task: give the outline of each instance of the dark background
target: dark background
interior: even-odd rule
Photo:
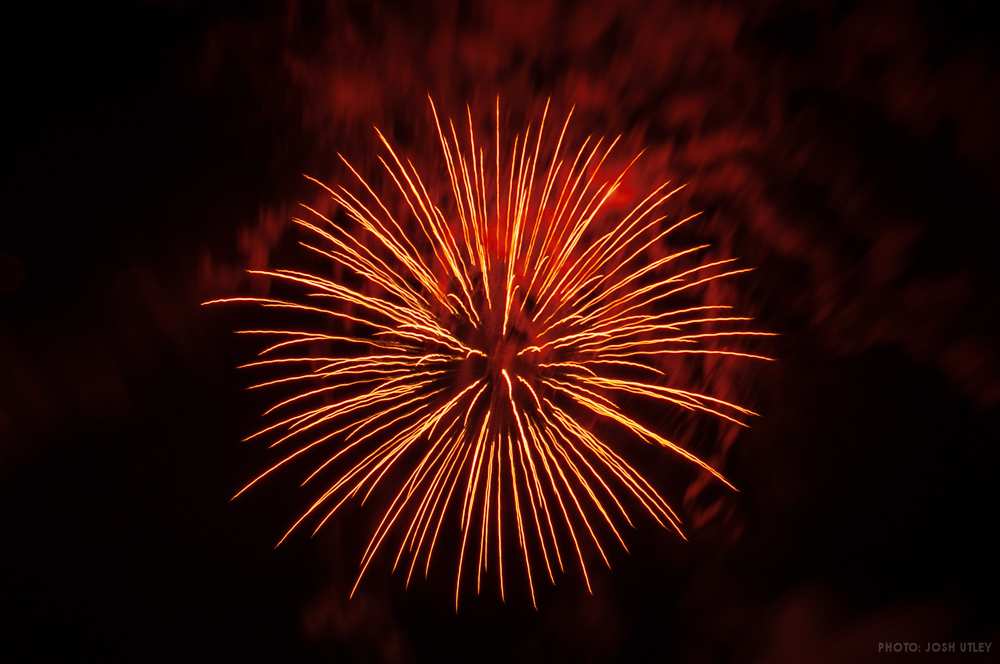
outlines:
[[[800,662],[887,661],[876,649],[882,640],[993,640],[995,658],[998,642],[996,500],[999,386],[997,353],[998,53],[985,3],[547,3],[486,5],[149,2],[4,10],[2,228],[0,239],[0,605],[0,661],[555,661]],[[502,94],[509,104],[576,103],[583,121],[650,145],[650,160],[693,184],[686,204],[706,211],[706,227],[725,249],[760,267],[743,293],[765,326],[783,333],[772,351],[780,360],[747,373],[743,399],[765,416],[729,447],[725,470],[743,491],[712,506],[682,501],[695,524],[688,545],[651,528],[637,530],[612,573],[596,572],[592,598],[572,576],[542,595],[537,613],[520,597],[501,607],[491,593],[452,612],[448,574],[404,592],[400,579],[374,572],[353,602],[346,599],[361,537],[348,519],[319,538],[270,547],[303,498],[281,480],[232,505],[228,496],[268,457],[237,442],[254,426],[259,403],[247,397],[235,367],[250,351],[230,336],[238,314],[203,310],[199,301],[245,288],[240,268],[268,264],[290,244],[285,224],[292,202],[313,196],[298,174],[325,174],[334,149],[363,153],[372,121],[401,134],[424,122],[423,94],[429,90],[449,107]],[[959,661],[944,655],[904,661]]]

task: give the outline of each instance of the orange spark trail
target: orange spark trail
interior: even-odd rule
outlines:
[[[328,482],[282,536],[279,545],[307,522],[314,534],[351,500],[363,504],[377,492],[386,505],[362,555],[352,596],[381,549],[394,548],[393,570],[406,568],[406,586],[419,566],[427,577],[440,539],[455,540],[454,603],[458,610],[465,576],[473,574],[478,595],[484,574],[495,573],[500,598],[506,597],[511,575],[522,574],[533,606],[538,606],[538,576],[553,583],[575,556],[588,591],[592,590],[588,561],[595,553],[610,568],[608,540],[628,550],[623,532],[637,510],[684,537],[680,517],[620,449],[635,442],[660,446],[735,490],[720,470],[656,428],[647,413],[664,406],[745,426],[756,412],[678,382],[663,360],[717,357],[770,360],[767,356],[738,346],[773,333],[745,328],[752,320],[723,303],[690,304],[713,284],[749,272],[730,259],[701,260],[709,245],[674,246],[657,260],[644,261],[645,252],[700,215],[670,221],[657,211],[683,187],[664,183],[617,215],[605,209],[642,153],[608,176],[605,172],[620,138],[588,137],[574,149],[568,132],[573,111],[552,132],[547,102],[539,120],[502,146],[500,103],[497,98],[494,129],[484,141],[476,137],[471,108],[466,108],[467,136],[429,100],[433,126],[442,154],[443,172],[427,178],[376,128],[378,159],[389,186],[383,195],[342,155],[354,189],[315,181],[336,205],[329,215],[303,204],[306,217],[292,220],[310,237],[299,244],[334,268],[318,274],[296,269],[250,270],[274,281],[282,296],[221,298],[204,304],[246,304],[301,317],[301,324],[239,330],[269,341],[246,369],[278,371],[249,389],[285,390],[264,413],[274,420],[245,440],[268,437],[282,455],[237,492],[238,497],[280,470],[311,459],[302,487],[326,477]]]

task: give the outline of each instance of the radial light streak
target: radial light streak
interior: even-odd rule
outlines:
[[[398,538],[393,569],[406,567],[406,585],[421,566],[426,577],[441,535],[456,530],[455,610],[466,575],[474,575],[477,594],[492,565],[502,599],[512,570],[504,551],[518,555],[533,606],[539,577],[554,581],[574,559],[590,591],[589,550],[610,567],[606,538],[628,551],[621,526],[633,527],[633,507],[684,537],[680,518],[661,495],[617,450],[630,438],[667,449],[734,489],[719,470],[645,423],[638,401],[701,413],[743,426],[755,413],[739,405],[677,385],[663,358],[706,355],[769,360],[766,356],[724,346],[729,340],[768,336],[768,332],[726,327],[751,321],[716,303],[692,306],[677,299],[713,282],[746,273],[729,259],[704,262],[670,273],[669,266],[704,254],[709,245],[683,246],[652,262],[643,261],[644,251],[699,215],[668,224],[654,213],[682,188],[663,183],[621,216],[606,209],[639,156],[608,178],[606,165],[620,139],[588,138],[572,153],[567,152],[568,113],[550,150],[547,132],[548,102],[538,122],[513,138],[510,154],[501,147],[499,99],[493,147],[477,141],[468,107],[466,138],[451,120],[444,124],[431,99],[430,108],[443,157],[444,177],[430,182],[375,129],[383,154],[378,156],[390,192],[384,199],[346,158],[339,156],[357,187],[321,185],[339,209],[329,216],[303,204],[309,218],[293,220],[314,239],[299,244],[339,269],[336,277],[290,269],[249,271],[282,283],[304,297],[231,297],[206,303],[248,303],[303,315],[309,326],[241,330],[272,341],[247,368],[279,369],[279,377],[256,383],[250,389],[299,387],[265,411],[278,420],[246,438],[270,437],[281,457],[238,491],[236,498],[278,470],[308,456],[316,458],[302,485],[329,474],[329,483],[284,534],[279,544],[311,520],[314,535],[347,501],[365,502],[382,485],[387,504],[362,556],[352,595],[391,534]]]

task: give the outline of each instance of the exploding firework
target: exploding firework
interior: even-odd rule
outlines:
[[[636,509],[683,537],[680,518],[658,491],[620,452],[622,438],[666,448],[731,488],[730,482],[715,468],[643,421],[633,404],[657,403],[742,424],[752,410],[677,384],[663,359],[711,355],[770,359],[723,345],[730,339],[770,334],[741,328],[750,318],[730,315],[730,305],[689,301],[706,284],[748,272],[728,259],[696,262],[708,245],[682,247],[649,261],[646,252],[698,214],[670,223],[656,211],[681,188],[664,183],[620,214],[607,209],[637,157],[610,178],[605,165],[618,140],[587,139],[574,151],[565,146],[573,111],[545,141],[548,103],[537,124],[514,136],[510,153],[502,149],[499,99],[491,147],[478,142],[468,107],[466,129],[441,120],[432,100],[429,105],[443,157],[444,191],[430,183],[376,130],[392,204],[342,155],[355,187],[320,185],[337,206],[327,215],[305,204],[306,218],[293,219],[313,238],[301,245],[331,265],[328,276],[296,269],[250,271],[285,284],[296,297],[229,297],[209,303],[244,302],[310,317],[311,326],[239,331],[274,339],[249,366],[283,372],[251,388],[301,387],[265,412],[276,419],[247,439],[272,438],[271,447],[289,451],[237,492],[236,497],[295,460],[315,458],[303,486],[328,477],[318,496],[281,537],[278,545],[306,523],[316,533],[351,499],[364,503],[381,484],[389,487],[385,507],[362,555],[352,597],[377,553],[392,544],[393,568],[406,567],[406,585],[420,566],[426,576],[443,531],[456,532],[455,607],[459,604],[464,575],[473,576],[477,594],[492,565],[502,599],[513,559],[522,570],[534,606],[537,582],[577,565],[589,592],[588,560],[594,550],[609,567],[608,541],[627,549],[622,531]],[[603,431],[620,430],[611,441]]]

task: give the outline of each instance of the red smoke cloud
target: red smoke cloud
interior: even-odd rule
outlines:
[[[766,4],[754,10],[721,3],[594,3],[578,7],[552,2],[467,4],[441,1],[403,10],[382,5],[316,7],[292,2],[281,18],[222,28],[206,42],[204,81],[211,85],[213,69],[224,64],[262,70],[261,98],[281,97],[300,112],[303,130],[312,142],[310,158],[323,178],[336,149],[366,163],[373,123],[406,140],[422,140],[427,121],[423,98],[430,91],[449,110],[460,111],[466,102],[487,110],[498,93],[515,113],[528,115],[550,96],[559,108],[575,104],[580,132],[625,133],[625,145],[646,147],[638,189],[668,177],[689,183],[682,206],[709,212],[701,226],[723,252],[734,251],[752,264],[781,266],[774,284],[763,283],[753,298],[771,297],[812,323],[811,331],[843,353],[854,353],[878,344],[894,344],[944,371],[979,400],[995,404],[1000,397],[995,354],[977,328],[979,317],[956,330],[946,309],[925,316],[928,297],[963,311],[971,296],[969,267],[946,268],[918,283],[904,277],[931,242],[919,190],[890,176],[891,189],[874,180],[858,124],[884,122],[902,139],[921,142],[951,128],[960,158],[974,167],[986,167],[989,143],[979,140],[999,111],[994,102],[964,103],[989,84],[989,70],[974,63],[975,46],[931,70],[926,65],[935,55],[934,27],[905,7],[863,9],[843,17],[819,6],[791,13]],[[246,252],[261,258],[279,237],[274,225],[263,225],[240,238]],[[802,43],[798,57],[768,50],[769,39],[794,42],[798,32]],[[882,29],[885,15],[892,16],[893,30]],[[986,171],[988,181],[997,184],[995,169]],[[246,49],[252,41],[268,48]]]
[[[281,97],[307,141],[302,168],[323,179],[333,175],[334,152],[346,153],[364,169],[371,165],[372,123],[413,153],[435,156],[424,99],[429,91],[447,111],[459,115],[467,102],[482,113],[500,94],[513,125],[552,98],[558,112],[575,105],[578,133],[623,134],[624,152],[643,147],[647,150],[631,186],[640,191],[668,178],[689,183],[672,211],[706,211],[695,232],[711,240],[720,254],[733,255],[761,269],[746,283],[720,296],[756,308],[765,325],[780,330],[795,345],[816,345],[836,357],[851,358],[875,347],[891,347],[944,374],[981,405],[1000,404],[1000,367],[989,336],[997,311],[983,300],[982,281],[992,259],[981,253],[956,258],[964,244],[941,216],[954,215],[958,225],[1000,180],[989,142],[980,140],[1000,112],[994,97],[970,104],[992,82],[990,69],[977,65],[978,47],[939,43],[931,20],[902,5],[843,13],[837,9],[764,3],[753,9],[726,3],[484,3],[437,2],[400,10],[380,3],[322,8],[293,2],[280,17],[220,29],[207,39],[203,84],[212,86],[213,72],[228,68],[269,71],[260,81],[261,98]],[[204,260],[203,290],[242,288],[237,270],[247,263],[264,265],[283,238],[285,207],[274,207],[246,227],[239,240],[245,261]],[[742,529],[730,503],[702,496],[703,483],[695,481],[684,500],[695,526],[718,521],[735,538]],[[742,399],[742,378],[708,364],[704,380],[725,398]],[[966,170],[960,173],[937,173],[934,163],[942,153]],[[784,661],[788,646],[775,637],[763,661]],[[737,440],[736,432],[722,431],[716,438],[723,457]],[[247,48],[248,41],[267,45],[264,49]],[[781,620],[794,620],[790,606]]]

